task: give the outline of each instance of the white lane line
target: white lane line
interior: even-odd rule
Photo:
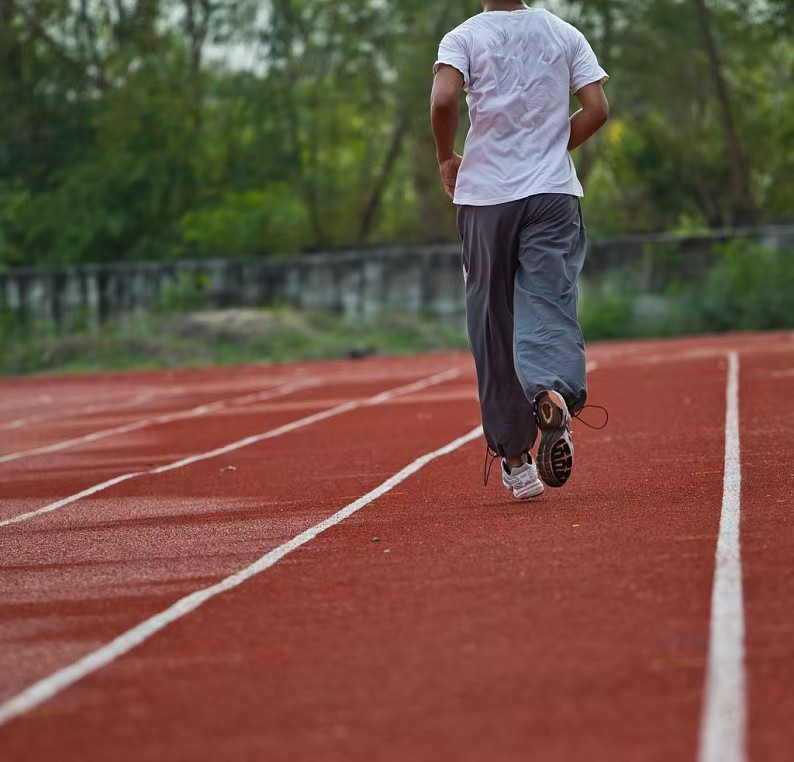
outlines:
[[[29,398],[24,404],[31,406],[33,405],[52,404],[56,401],[51,394],[45,394],[43,393],[33,398]],[[0,403],[0,412],[7,410],[14,410],[18,409],[20,405],[20,400],[8,403]]]
[[[232,452],[247,446],[267,440],[362,407],[377,405],[402,395],[409,394],[452,379],[460,375],[460,370],[452,369],[371,397],[344,403],[259,434],[247,437],[216,449],[184,458],[160,467],[123,474],[35,510],[0,521],[0,527],[20,523],[57,510],[123,482],[143,476],[161,474]]]
[[[170,397],[185,394],[188,390],[183,387],[176,387],[170,390],[160,391],[151,391],[140,394],[125,402],[94,404],[83,406],[78,406],[55,415],[46,413],[42,413],[22,418],[18,418],[0,425],[0,430],[7,430],[20,428],[41,421],[47,421],[62,420],[102,412],[126,410],[140,405],[144,405],[154,400],[164,397]]]
[[[0,431],[16,429],[32,424],[44,421],[48,422],[66,420],[84,415],[127,410],[163,397],[170,397],[201,392],[203,385],[196,387],[187,387],[181,386],[166,390],[154,390],[143,392],[129,400],[118,399],[114,402],[93,403],[88,405],[79,405],[55,412],[38,414],[16,419],[0,424]],[[336,373],[323,376],[323,383],[327,385],[334,383],[346,383],[350,381],[350,374],[347,370],[343,373]],[[381,372],[377,373],[356,374],[354,379],[358,382],[364,382],[368,381],[377,382],[383,379],[385,374]],[[292,378],[284,377],[269,387],[284,386],[289,380],[294,381],[299,380],[294,374]],[[399,378],[406,374],[392,373],[390,378]]]
[[[318,380],[306,380],[286,384],[274,390],[270,389],[233,398],[216,401],[173,413],[162,414],[94,432],[52,444],[0,456],[0,464],[16,461],[24,458],[61,451],[73,447],[102,440],[107,438],[140,430],[154,426],[197,417],[233,406],[252,404],[287,395],[298,390],[319,384]]]
[[[741,481],[739,414],[739,355],[734,351],[728,355],[723,496],[715,560],[715,569],[711,605],[710,638],[700,735],[699,762],[746,762],[746,681],[744,657],[744,620],[740,542],[740,503]]]
[[[330,528],[340,523],[391,490],[434,460],[451,453],[482,435],[482,428],[478,426],[467,434],[434,451],[421,456],[366,494],[329,517],[266,554],[250,565],[215,584],[185,596],[168,608],[146,620],[76,662],[33,684],[11,699],[0,705],[0,725],[36,707],[92,673],[106,666],[135,648],[172,623],[192,612],[216,596],[229,591],[273,566],[288,554],[309,542]]]

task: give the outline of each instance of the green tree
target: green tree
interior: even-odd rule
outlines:
[[[441,36],[477,10],[476,0],[266,0],[3,0],[0,9],[0,259],[8,265],[187,256],[285,255],[302,250],[390,240],[453,240],[454,210],[440,189],[427,115],[432,65]],[[793,5],[785,0],[590,0],[558,0],[549,6],[585,32],[613,79],[608,86],[613,117],[604,133],[576,153],[575,160],[586,186],[589,227],[602,233],[790,221],[794,191],[794,93],[788,80],[794,63]]]

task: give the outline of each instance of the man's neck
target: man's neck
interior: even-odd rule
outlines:
[[[484,11],[509,11],[525,9],[528,7],[525,2],[516,2],[493,0],[492,1],[484,2],[483,5]]]

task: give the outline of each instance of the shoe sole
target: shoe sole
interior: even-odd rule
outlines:
[[[566,424],[566,415],[548,392],[543,392],[537,398],[534,405],[536,422],[541,433],[541,437],[536,459],[539,476],[547,486],[556,488],[561,487],[569,480],[573,466],[573,445]]]

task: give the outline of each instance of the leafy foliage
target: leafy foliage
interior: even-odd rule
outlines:
[[[789,329],[794,327],[794,251],[766,247],[758,243],[738,239],[714,248],[715,261],[702,277],[686,280],[680,277],[673,279],[662,292],[649,292],[638,285],[642,278],[636,267],[613,273],[595,289],[585,291],[581,303],[580,318],[585,335],[589,340],[748,330]],[[664,259],[664,251],[652,255]]]
[[[477,9],[474,0],[267,0],[7,0],[0,5],[0,265],[254,254],[283,255],[306,249],[377,240],[438,240],[454,238],[453,210],[439,187],[426,111],[432,66],[439,37]],[[710,0],[705,17],[694,0],[558,0],[547,5],[585,31],[609,72],[613,117],[603,134],[577,152],[576,161],[587,188],[586,208],[590,229],[603,232],[704,227],[791,219],[794,190],[794,92],[789,81],[794,59],[791,4],[782,0]]]

